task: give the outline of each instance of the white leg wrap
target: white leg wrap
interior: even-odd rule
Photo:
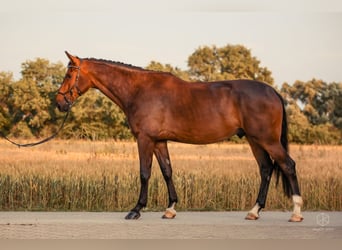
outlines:
[[[302,197],[297,195],[293,195],[292,197],[294,205],[294,207],[293,214],[296,215],[301,216],[301,207],[303,203]]]
[[[254,207],[248,212],[255,215],[258,217],[259,217],[259,211],[260,207],[258,203],[256,203]]]
[[[173,203],[172,206],[166,209],[165,213],[162,218],[167,219],[173,219],[176,215],[176,210],[174,208],[176,204],[177,203]]]
[[[259,213],[258,213],[260,209],[260,207],[258,203],[256,203],[254,207],[250,210],[245,218],[247,220],[257,220],[259,217]]]

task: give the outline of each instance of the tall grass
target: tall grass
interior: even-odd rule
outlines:
[[[132,208],[137,200],[140,187],[138,154],[135,142],[127,142],[55,141],[33,148],[17,148],[4,141],[0,141],[0,210],[20,210],[105,211],[126,211]],[[233,145],[225,143],[206,145],[189,145],[173,143],[169,143],[170,155],[173,168],[173,178],[179,198],[176,210],[246,210],[252,207],[256,198],[260,182],[260,178],[257,165],[247,144]],[[299,146],[293,145],[291,149],[291,154],[297,163],[297,171],[304,201],[304,210],[342,210],[342,146]],[[154,158],[152,176],[150,180],[149,191],[148,210],[164,210],[168,200],[166,187],[156,160]],[[266,208],[270,210],[288,210],[292,208],[291,201],[284,196],[280,186],[276,188],[272,180],[267,201]]]

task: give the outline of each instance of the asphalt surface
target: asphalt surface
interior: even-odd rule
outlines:
[[[163,212],[143,212],[141,218],[135,221],[128,221],[124,219],[126,213],[72,212],[0,212],[0,239],[342,239],[342,212],[303,212],[304,221],[299,223],[291,223],[287,221],[291,217],[291,212],[263,212],[258,221],[251,221],[243,220],[247,212],[178,212],[176,218],[172,220],[161,219]]]

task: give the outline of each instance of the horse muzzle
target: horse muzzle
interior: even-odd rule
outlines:
[[[59,111],[64,112],[65,112],[69,111],[72,105],[72,103],[64,96],[66,95],[63,95],[59,94],[56,99],[56,105]]]
[[[56,105],[59,111],[64,112],[65,112],[69,111],[70,107],[70,105],[66,103],[64,103],[62,104],[57,102]]]

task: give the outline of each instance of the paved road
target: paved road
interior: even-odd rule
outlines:
[[[300,223],[287,223],[290,213],[280,212],[263,212],[258,221],[247,221],[243,219],[247,212],[179,212],[174,220],[161,220],[162,213],[156,212],[144,212],[138,221],[127,221],[123,219],[126,213],[63,212],[0,212],[0,239],[342,239],[342,212],[304,212],[304,221]]]

